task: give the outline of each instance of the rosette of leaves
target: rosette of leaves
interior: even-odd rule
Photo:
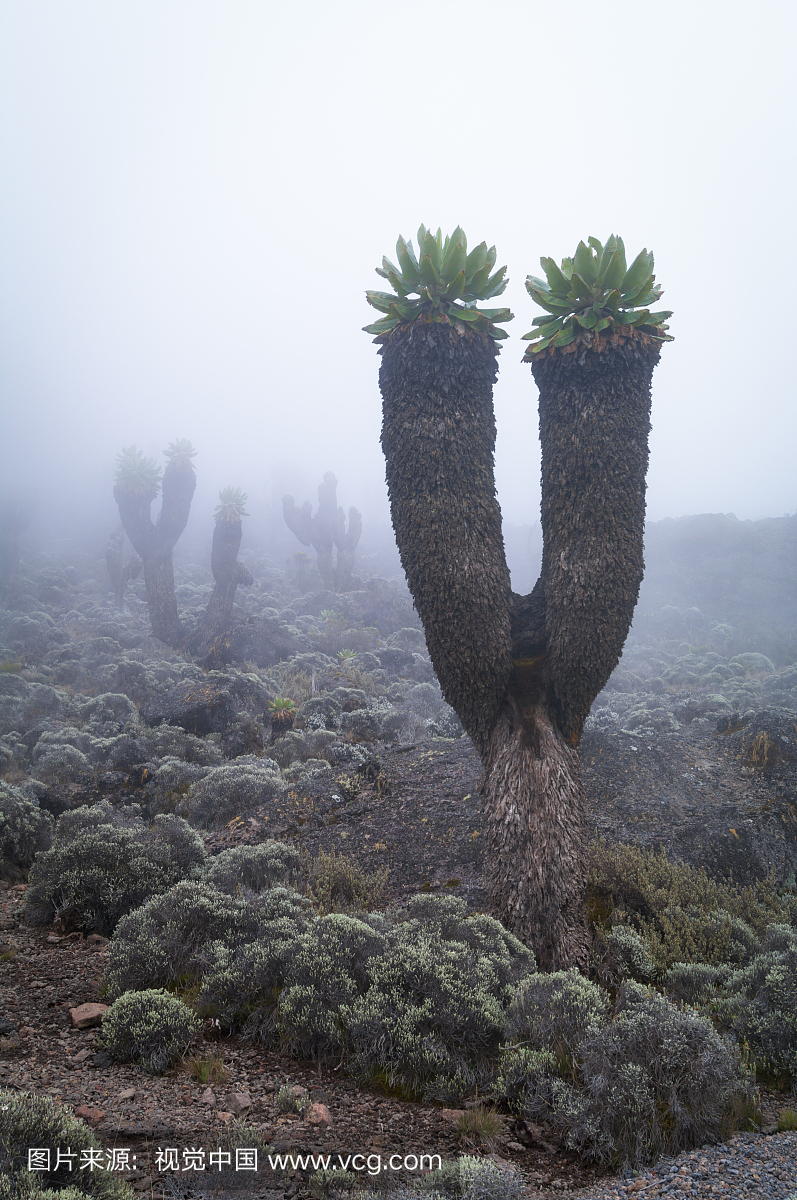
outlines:
[[[247,496],[241,489],[230,487],[220,490],[219,497],[220,503],[215,510],[215,523],[240,521],[242,517],[250,515],[243,509],[247,500]]]
[[[461,322],[464,326],[486,334],[497,340],[509,336],[498,325],[512,319],[513,315],[508,308],[476,308],[478,304],[501,294],[506,288],[506,265],[495,271],[496,250],[482,242],[468,253],[466,236],[459,226],[443,240],[441,228],[434,234],[421,225],[418,231],[418,252],[417,257],[411,241],[399,236],[396,247],[399,266],[384,256],[377,273],[391,284],[394,293],[366,290],[367,301],[386,316],[363,329],[383,340],[395,327],[422,318],[433,321]]]
[[[534,329],[522,337],[530,343],[523,360],[529,361],[549,347],[561,348],[576,342],[592,346],[602,333],[638,331],[660,342],[674,340],[667,332],[667,319],[673,314],[669,311],[651,311],[651,306],[659,301],[663,289],[655,283],[653,254],[643,248],[628,268],[622,239],[612,235],[603,246],[594,236],[580,242],[573,258],[563,258],[560,268],[552,258],[542,257],[540,261],[546,276],[545,280],[529,274],[525,285],[533,300],[545,310],[545,315],[533,319]]]
[[[190,462],[192,458],[196,457],[197,452],[193,447],[189,439],[175,439],[164,451],[164,455],[169,463],[180,461]]]
[[[161,472],[154,459],[148,458],[134,445],[123,448],[121,453],[117,456],[117,465],[115,475],[115,486],[129,494],[141,495],[151,500],[155,498],[160,488]]]
[[[293,728],[297,706],[292,699],[280,696],[273,699],[268,703],[268,712],[271,719],[272,735],[276,737]]]

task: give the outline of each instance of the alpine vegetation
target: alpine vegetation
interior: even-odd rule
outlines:
[[[119,1061],[135,1061],[151,1074],[162,1074],[185,1052],[202,1027],[202,1020],[189,1006],[165,990],[148,989],[141,991],[131,991],[118,998],[105,1012],[102,1029],[102,1044],[109,1056]]]

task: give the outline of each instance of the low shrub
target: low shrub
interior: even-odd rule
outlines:
[[[101,1045],[112,1058],[120,1062],[135,1061],[151,1074],[162,1074],[182,1056],[202,1028],[202,1019],[183,1002],[163,989],[149,989],[141,991],[131,991],[118,998],[105,1012],[102,1025]]]
[[[602,1026],[608,1018],[610,1006],[606,993],[573,969],[549,974],[535,974],[522,981],[513,998],[507,1014],[507,1030],[511,1039],[531,1049],[548,1051],[554,1058],[557,1074],[575,1080],[578,1076],[579,1052],[583,1040]]]
[[[692,1010],[677,1008],[665,998],[632,983],[622,988],[613,1020],[588,1033],[578,1050],[579,1068],[577,1081],[571,1082],[554,1073],[533,1075],[522,1102],[526,1119],[544,1121],[561,1131],[567,1146],[596,1161],[617,1166],[642,1166],[665,1154],[674,1155],[717,1140],[729,1132],[727,1122],[732,1112],[741,1110],[752,1095],[750,1080],[743,1074],[736,1049],[716,1032],[711,1023]]]
[[[273,759],[243,756],[210,770],[204,779],[192,785],[178,809],[200,828],[219,827],[242,813],[253,810],[258,805],[281,795],[285,790],[278,764]]]
[[[205,857],[204,845],[183,819],[171,816],[158,816],[152,826],[147,826],[138,815],[116,810],[106,802],[65,813],[59,819],[51,848],[38,856],[31,870],[24,903],[28,922],[34,925],[46,925],[59,916],[63,926],[110,935],[121,918],[155,894],[164,892],[181,878],[197,872]]]
[[[220,941],[207,945],[203,953],[205,964],[201,987],[196,1001],[199,1011],[214,1017],[225,1031],[240,1031],[245,1041],[268,1046],[274,1043],[279,996],[295,958],[300,940],[308,925],[307,902],[301,903],[301,898],[285,889],[274,889],[263,897],[265,904],[259,906],[259,921],[256,939],[234,947]]]
[[[386,944],[385,936],[361,920],[343,914],[333,913],[316,919],[296,946],[286,984],[279,998],[277,1017],[282,1043],[300,1056],[322,1058],[328,1054],[350,1049],[351,1040],[347,1030],[347,1011],[369,987],[374,969],[384,952]]]
[[[772,951],[759,955],[746,967],[734,973],[728,981],[727,989],[741,999],[735,1026],[738,1035],[748,1041],[758,1064],[770,1074],[777,1075],[784,1073],[797,1081],[797,946],[783,951]]]
[[[207,949],[211,943],[222,942],[231,950],[254,940],[260,927],[280,917],[301,913],[309,906],[308,901],[289,889],[275,888],[254,898],[232,897],[204,882],[184,881],[146,903],[120,921],[109,946],[104,982],[107,995],[114,999],[129,990],[157,987],[189,987],[201,980],[208,964]]]
[[[36,855],[48,849],[52,841],[54,823],[49,813],[39,807],[38,803],[26,797],[17,788],[0,782],[0,878],[14,880],[22,878],[26,869],[30,867]]]
[[[437,1191],[453,1200],[519,1200],[524,1194],[523,1180],[519,1172],[488,1159],[463,1154],[459,1159],[444,1163],[441,1170],[429,1173],[423,1185]]]
[[[328,852],[321,850],[314,858],[306,860],[305,866],[309,892],[316,906],[323,912],[356,910],[363,911],[381,908],[385,901],[390,868],[382,867],[368,873],[352,858],[333,849]]]
[[[294,881],[299,870],[300,856],[298,850],[286,844],[270,840],[255,846],[238,846],[223,851],[209,860],[204,875],[205,881],[231,896],[240,891],[260,892],[279,884],[286,884]]]
[[[458,942],[448,942],[439,937],[403,938],[399,936],[389,950],[371,965],[371,986],[346,1012],[346,1022],[353,1049],[352,1070],[364,1077],[377,1077],[404,1094],[454,1102],[469,1093],[492,1073],[489,1065],[506,1033],[505,1013],[501,1001],[502,988],[487,959]]]
[[[611,842],[597,838],[590,848],[589,875],[587,902],[591,917],[598,926],[633,927],[644,939],[654,963],[654,979],[661,980],[675,963],[702,962],[717,965],[727,961],[742,963],[750,958],[771,925],[797,926],[797,893],[779,893],[774,874],[747,887],[739,887],[731,881],[717,882],[703,870],[668,861],[664,853]]]
[[[5,1186],[9,1200],[30,1196],[32,1200],[44,1200],[52,1188],[59,1200],[133,1200],[134,1193],[118,1174],[106,1169],[107,1160],[101,1144],[90,1128],[66,1107],[46,1097],[29,1093],[0,1090],[0,1186]],[[28,1169],[28,1148],[49,1150],[49,1169],[35,1172],[35,1184]],[[95,1151],[96,1168],[92,1170],[80,1169],[81,1155]],[[74,1154],[56,1167],[57,1150]]]

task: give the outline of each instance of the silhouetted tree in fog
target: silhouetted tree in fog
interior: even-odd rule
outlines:
[[[305,502],[300,510],[296,506],[292,495],[283,496],[283,513],[285,522],[301,543],[316,549],[318,570],[326,587],[341,592],[349,589],[356,549],[362,530],[362,516],[355,507],[349,508],[347,529],[343,507],[338,507],[336,495],[337,480],[333,472],[326,472],[318,489],[318,511],[313,515],[311,502]],[[337,561],[333,565],[333,548],[337,548]]]
[[[219,493],[220,502],[215,511],[215,521],[211,557],[211,567],[215,582],[214,588],[205,611],[196,630],[189,639],[192,653],[205,653],[216,639],[224,636],[229,629],[236,590],[239,585],[250,586],[253,581],[251,573],[237,558],[242,536],[242,518],[247,515],[244,510],[247,497],[240,489],[229,487]]]
[[[184,632],[179,619],[174,589],[172,552],[187,523],[196,481],[192,459],[196,453],[187,439],[180,439],[170,444],[165,453],[167,463],[161,480],[159,468],[133,446],[125,448],[118,457],[114,494],[124,528],[134,548],[142,559],[152,634],[175,648],[182,643]],[[162,506],[157,522],[153,524],[149,507],[160,489],[162,493]]]

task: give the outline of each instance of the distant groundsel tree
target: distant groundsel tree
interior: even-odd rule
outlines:
[[[301,543],[316,549],[318,570],[325,586],[340,593],[350,589],[356,549],[362,530],[362,516],[355,507],[349,509],[347,526],[343,508],[337,505],[337,480],[333,472],[326,472],[318,489],[318,511],[313,515],[311,502],[305,502],[301,509],[297,508],[292,495],[283,496],[283,513],[285,522]],[[333,564],[333,548],[337,551],[336,560]]]
[[[227,487],[220,491],[218,504],[215,511],[215,523],[211,555],[211,569],[216,582],[206,609],[196,630],[189,640],[193,653],[206,652],[214,640],[224,637],[229,629],[236,590],[239,585],[248,586],[253,583],[252,574],[237,558],[242,536],[242,517],[249,515],[243,510],[248,496],[238,488]]]
[[[649,312],[661,289],[654,286],[653,256],[643,250],[628,269],[621,239],[580,243],[573,260],[542,259],[546,280],[529,277],[527,288],[546,313],[536,320],[527,354],[540,392],[543,558],[541,577],[528,597],[511,592],[492,465],[496,429],[492,398],[502,324],[512,318],[508,309],[477,307],[505,290],[505,267],[495,271],[496,252],[482,243],[470,252],[460,227],[447,239],[420,226],[417,257],[410,240],[397,242],[398,267],[385,258],[379,272],[394,292],[367,292],[368,301],[384,315],[367,329],[381,345],[382,440],[392,515],[399,551],[441,687],[484,761],[485,866],[495,914],[533,949],[542,968],[554,969],[585,961],[587,936],[583,908],[586,879],[585,799],[577,749],[588,710],[617,663],[630,625],[643,572],[642,550],[651,381],[670,314]]]
[[[184,633],[178,614],[174,588],[172,552],[187,523],[196,482],[192,459],[196,453],[187,439],[179,439],[170,444],[165,453],[167,464],[162,475],[154,460],[146,458],[134,445],[124,448],[117,460],[114,494],[125,531],[134,548],[142,560],[152,632],[154,636],[172,646],[180,646]],[[162,490],[162,506],[157,522],[153,523],[150,514],[151,503]]]

